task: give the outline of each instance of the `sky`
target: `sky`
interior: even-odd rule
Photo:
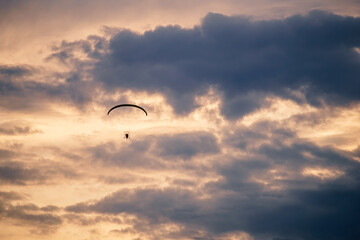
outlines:
[[[23,1],[0,1],[0,159],[0,239],[14,240],[27,239],[53,240],[68,239],[91,240],[138,239],[291,240],[360,240],[360,3],[355,0],[241,0],[187,0],[177,1],[153,0]],[[136,108],[118,108],[107,115],[109,108],[122,103],[136,104],[146,109],[148,115]],[[131,139],[124,139],[124,132],[129,132]]]

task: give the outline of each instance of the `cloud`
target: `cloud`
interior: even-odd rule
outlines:
[[[80,69],[87,65],[87,64],[91,63],[91,59],[96,58],[101,58],[107,49],[108,41],[104,37],[93,35],[89,35],[86,40],[81,40],[70,42],[66,41],[62,41],[60,45],[51,47],[53,53],[49,55],[46,59],[46,61],[56,60],[72,69]],[[111,32],[111,29],[107,30]],[[89,62],[85,61],[88,60]]]
[[[10,159],[16,155],[16,153],[14,151],[6,149],[0,149],[0,157],[1,161],[6,161]]]
[[[264,141],[259,147],[257,138],[245,140],[247,156],[239,159],[234,159],[217,168],[223,177],[220,181],[208,184],[208,186],[212,193],[229,190],[233,193],[219,199],[219,205],[230,210],[222,218],[218,219],[218,224],[212,224],[208,227],[219,231],[228,231],[233,228],[246,231],[260,238],[268,236],[290,239],[352,239],[359,234],[356,221],[349,220],[359,218],[359,214],[352,212],[359,198],[358,190],[359,184],[359,174],[353,169],[359,169],[360,164],[346,152],[342,152],[328,147],[320,147],[300,139],[292,134],[285,134],[286,130],[280,135],[268,134],[279,132],[279,128],[273,128],[266,131],[262,129]],[[314,168],[318,167],[326,169],[342,170],[345,174],[332,179],[325,180],[314,176],[307,176],[302,174],[302,168]],[[252,131],[257,132],[258,128],[238,130],[238,133],[244,132],[253,137]],[[235,142],[234,147],[244,150],[243,143],[239,146]],[[343,197],[347,199],[343,201],[337,201]],[[333,225],[331,229],[323,227]],[[345,208],[344,203],[350,204]],[[221,217],[217,215],[214,219]]]
[[[12,152],[5,150],[5,156],[11,154],[8,158],[3,160],[0,164],[0,185],[18,185],[22,186],[31,185],[44,185],[53,183],[62,179],[78,179],[81,175],[76,167],[70,165],[65,163],[61,163],[48,159],[45,161],[39,161],[37,155],[31,155],[24,152]],[[23,158],[27,159],[27,161],[18,161]],[[37,162],[34,166],[33,162]],[[56,156],[57,158],[60,156]]]
[[[30,203],[22,204],[24,203],[13,203],[13,201],[24,200],[25,198],[23,195],[16,192],[0,192],[0,217],[6,221],[10,220],[14,221],[18,224],[31,226],[32,231],[42,234],[47,234],[52,233],[62,224],[63,220],[58,215],[49,213],[50,212],[58,211],[60,209],[55,206],[48,206],[41,208],[34,204]]]
[[[160,166],[155,162],[151,161],[151,157],[146,154],[151,144],[147,141],[139,141],[133,141],[129,144],[124,146],[120,146],[114,142],[109,142],[91,147],[86,150],[86,152],[90,153],[90,160],[94,162],[98,162],[102,163],[106,165],[110,164],[113,166],[125,167],[134,168],[156,168]]]
[[[66,207],[67,211],[79,214],[84,213],[91,212],[114,215],[112,214],[120,214],[135,215],[137,220],[130,222],[132,226],[131,229],[135,230],[136,232],[148,235],[154,234],[154,226],[158,229],[157,234],[162,231],[162,225],[171,224],[176,218],[180,223],[184,221],[192,221],[188,224],[196,223],[190,219],[197,218],[197,212],[195,199],[198,197],[191,191],[174,188],[159,189],[154,188],[150,189],[146,189],[122,190],[111,195],[95,203],[81,203]],[[184,233],[189,229],[180,230],[180,236],[184,236]],[[165,232],[168,233],[170,229],[166,229]]]
[[[11,78],[13,76],[20,76],[24,75],[32,73],[31,72],[31,67],[23,65],[19,66],[18,66],[0,65],[0,76],[5,77]],[[3,87],[2,85],[2,89],[3,91]]]
[[[131,140],[131,142],[125,145],[120,145],[115,142],[109,142],[90,147],[85,151],[90,154],[90,159],[94,162],[99,162],[106,165],[111,164],[115,166],[135,169],[133,168],[158,169],[169,169],[177,165],[176,160],[189,160],[194,157],[198,157],[216,154],[220,152],[218,144],[215,137],[212,134],[203,132],[189,132],[185,134],[172,134],[174,135],[163,134],[155,136],[148,136],[142,139]],[[184,168],[186,164],[184,163]]]
[[[7,201],[16,200],[20,200],[24,198],[22,195],[16,192],[0,192],[0,199],[1,199],[7,202]]]
[[[41,181],[45,179],[45,176],[42,175],[39,170],[31,168],[25,168],[20,165],[16,164],[17,165],[11,164],[10,165],[0,166],[0,183],[6,184],[10,183],[11,184],[17,184],[22,185],[26,184],[27,181]]]
[[[76,71],[70,71],[62,73],[53,72],[48,74],[41,73],[40,69],[31,68],[31,69],[20,67],[22,66],[2,66],[2,72],[5,74],[0,74],[0,84],[1,102],[0,107],[6,111],[11,112],[29,112],[34,113],[49,110],[49,105],[53,103],[60,104],[67,104],[79,110],[84,110],[83,108],[92,101],[92,95],[96,88],[93,83],[84,81],[84,77],[82,75],[82,67],[86,64],[82,62],[76,67]],[[46,81],[34,80],[35,72],[41,78],[46,78]]]
[[[249,220],[252,231],[257,231],[265,233],[271,232],[283,237],[287,236],[291,239],[296,237],[300,239],[353,239],[359,237],[360,232],[358,229],[359,225],[356,220],[360,217],[357,204],[360,199],[359,193],[355,188],[351,189],[331,188],[323,187],[314,191],[308,190],[302,190],[291,193],[294,202],[273,207]]]
[[[39,209],[46,212],[53,212],[58,211],[61,209],[58,207],[53,205],[49,205],[41,208]]]
[[[221,149],[227,149],[228,154],[218,155],[216,151],[211,152],[212,156],[207,163],[207,169],[197,168],[197,175],[204,171],[216,172],[214,176],[203,184],[174,178],[172,186],[158,188],[153,186],[119,190],[101,199],[89,202],[82,202],[66,207],[66,211],[79,215],[93,213],[109,215],[126,214],[141,219],[141,228],[133,223],[132,227],[138,232],[150,233],[150,229],[167,224],[181,226],[179,235],[194,238],[202,231],[207,233],[210,239],[229,233],[243,232],[260,239],[355,239],[359,233],[356,219],[360,217],[356,207],[360,197],[358,190],[360,185],[359,164],[349,152],[341,151],[327,146],[321,147],[297,137],[295,133],[273,123],[262,122],[252,126],[239,128],[222,141]],[[304,169],[326,169],[331,176],[326,179],[315,174],[304,174]],[[188,139],[182,135],[175,136],[174,139]],[[241,144],[235,141],[236,137],[243,139]],[[343,173],[332,176],[331,171]],[[177,167],[181,166],[182,162],[177,162]],[[159,155],[162,159],[168,157]],[[324,226],[332,226],[330,229]]]
[[[165,157],[179,157],[185,160],[190,158],[199,154],[211,154],[218,153],[220,150],[217,144],[216,140],[214,136],[208,133],[199,133],[189,132],[191,133],[180,134],[169,136],[166,135],[162,137],[158,137],[155,148],[159,151],[159,155]]]
[[[53,102],[69,104],[81,110],[98,99],[96,95],[104,90],[110,93],[117,89],[124,89],[163,94],[178,114],[187,114],[199,106],[194,98],[207,92],[209,87],[217,88],[222,98],[221,113],[231,119],[241,117],[268,104],[268,97],[277,96],[301,102],[305,101],[316,107],[327,105],[341,106],[360,101],[358,92],[360,71],[360,57],[356,49],[360,44],[359,30],[360,22],[359,18],[341,16],[321,11],[313,11],[305,15],[295,15],[284,19],[259,21],[239,16],[228,17],[220,14],[210,13],[203,19],[200,25],[187,29],[177,26],[160,26],[153,30],[140,34],[125,29],[106,37],[91,35],[86,39],[72,42],[64,41],[58,46],[54,46],[47,60],[57,60],[69,68],[68,72],[54,73],[49,76],[52,80],[45,82],[32,81],[29,77],[35,70],[25,66],[2,66],[0,83],[3,95],[2,108],[23,110],[29,108],[34,109],[44,105],[39,99],[47,99]],[[294,90],[300,92],[302,97],[293,94]],[[16,80],[26,77],[27,82]]]
[[[61,219],[58,217],[51,214],[31,214],[26,212],[29,211],[37,211],[39,210],[37,206],[33,205],[29,204],[31,205],[25,205],[11,206],[7,209],[6,216],[8,217],[26,221],[29,222],[33,222],[51,226],[52,225],[58,225],[62,223]]]
[[[188,29],[178,26],[161,26],[141,34],[126,30],[119,30],[107,36],[93,36],[74,42],[65,41],[54,47],[46,60],[59,63],[67,70],[49,74],[49,78],[35,79],[38,69],[21,65],[0,67],[0,106],[8,113],[36,113],[39,109],[48,110],[50,104],[65,105],[82,110],[92,106],[105,105],[124,96],[117,96],[128,90],[162,94],[178,115],[188,114],[201,104],[197,97],[207,92],[211,86],[221,99],[220,106],[224,124],[212,133],[200,131],[172,134],[142,135],[138,138],[119,143],[89,131],[82,136],[66,136],[54,142],[60,145],[51,149],[41,145],[44,139],[28,137],[37,140],[20,153],[10,139],[6,144],[14,147],[0,149],[0,184],[22,186],[33,184],[34,189],[50,187],[45,184],[76,179],[81,187],[81,177],[88,177],[95,182],[95,188],[106,188],[105,193],[114,192],[90,201],[82,200],[66,207],[67,215],[57,215],[61,208],[56,205],[41,206],[24,203],[25,199],[13,192],[0,192],[0,217],[22,224],[39,226],[40,231],[57,228],[65,221],[83,226],[89,226],[99,223],[126,224],[130,227],[123,231],[153,234],[154,239],[183,237],[208,239],[240,233],[247,238],[272,239],[357,239],[359,235],[357,224],[360,180],[359,149],[349,152],[329,146],[319,146],[309,140],[301,139],[295,130],[285,127],[301,120],[312,127],[323,120],[323,114],[302,114],[280,121],[261,121],[245,126],[233,120],[271,104],[270,98],[290,99],[317,107],[349,105],[359,101],[359,53],[354,49],[360,45],[360,18],[341,16],[315,10],[309,14],[292,16],[284,19],[259,21],[239,16],[230,17],[213,13],[208,14],[199,25]],[[37,131],[31,124],[6,122],[0,125],[0,133],[9,139],[16,138],[28,143],[24,135]],[[73,149],[63,150],[75,140],[82,139]],[[123,216],[129,216],[133,219],[124,221]],[[156,235],[155,229],[160,229],[161,234]]]
[[[215,86],[221,90],[223,95],[222,113],[231,118],[242,116],[266,104],[266,97],[274,95],[293,99],[288,90],[302,90],[306,100],[315,107],[323,104],[338,105],[348,104],[360,100],[359,95],[355,89],[359,88],[357,79],[360,75],[359,55],[354,48],[360,45],[360,37],[356,29],[360,29],[360,19],[352,17],[345,17],[320,11],[313,11],[304,16],[296,15],[281,20],[253,21],[243,17],[229,17],[219,14],[210,13],[205,17],[200,25],[188,30],[177,26],[158,27],[154,30],[139,34],[128,31],[121,31],[110,40],[109,54],[104,56],[96,65],[93,73],[96,80],[105,83],[109,89],[115,87],[162,92],[178,114],[188,113],[196,107],[195,96],[202,93],[210,86]]]
[[[29,124],[18,122],[20,123],[16,123],[13,121],[11,122],[6,122],[0,123],[0,135],[21,135],[32,134],[42,132],[39,130],[35,129],[28,125]]]
[[[121,218],[114,217],[110,216],[104,216],[88,217],[76,214],[66,214],[62,217],[65,219],[69,222],[72,223],[84,226],[93,225],[100,224],[98,223],[104,222],[108,222],[112,223],[121,224],[122,222]]]

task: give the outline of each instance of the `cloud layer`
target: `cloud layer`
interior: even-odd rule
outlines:
[[[160,27],[141,35],[127,31],[121,31],[110,40],[109,54],[102,57],[95,67],[94,74],[96,80],[106,84],[109,88],[120,87],[141,90],[162,92],[178,113],[187,113],[196,107],[194,100],[196,95],[200,94],[210,86],[216,86],[223,94],[222,113],[231,118],[242,116],[264,105],[266,96],[276,95],[301,101],[293,92],[300,91],[308,103],[317,106],[324,104],[347,104],[359,100],[358,88],[359,66],[359,53],[354,49],[360,45],[360,19],[351,17],[344,17],[319,11],[314,11],[304,16],[293,16],[283,20],[261,21],[254,21],[241,17],[229,17],[218,14],[208,14],[203,20],[201,25],[192,29],[184,29],[176,26]]]
[[[165,188],[147,187],[121,190],[97,201],[80,203],[67,207],[66,210],[75,214],[93,213],[114,215],[121,214],[128,214],[133,215],[142,220],[142,224],[154,228],[159,225],[170,222],[181,225],[184,230],[179,234],[185,234],[188,229],[206,230],[211,239],[227,232],[244,231],[260,239],[353,239],[359,237],[357,203],[360,199],[358,190],[360,185],[360,163],[353,159],[354,155],[327,147],[320,147],[300,139],[284,129],[271,127],[267,132],[262,126],[239,130],[228,138],[243,135],[248,154],[240,157],[224,154],[219,156],[213,155],[214,161],[208,160],[206,168],[196,167],[192,176],[205,176],[207,172],[215,172],[217,180],[211,180],[202,186],[195,183],[186,184],[169,186]],[[261,129],[264,134],[260,139],[265,142],[259,145],[257,139],[245,137],[253,135]],[[222,148],[231,147],[233,154],[243,148],[243,144],[222,146]],[[176,168],[184,172],[184,176],[189,175],[183,162],[175,163]],[[151,152],[143,152],[135,158],[143,158]],[[178,150],[174,149],[171,155],[175,156]],[[198,233],[186,236],[192,239]],[[307,173],[310,168],[314,172]],[[124,167],[130,167],[125,165],[118,165]],[[192,160],[195,167],[196,161]]]
[[[23,105],[17,107],[18,101],[4,101],[4,108],[22,108],[34,102],[29,96],[45,97],[59,101],[68,101],[82,108],[95,99],[96,89],[104,87],[105,91],[121,89],[162,93],[178,114],[187,114],[197,107],[196,97],[207,92],[210,87],[215,87],[222,95],[221,114],[232,119],[241,117],[268,104],[267,98],[274,96],[291,99],[300,102],[306,102],[314,106],[333,105],[345,105],[359,101],[359,90],[360,62],[358,48],[360,44],[360,19],[352,17],[345,17],[319,11],[313,11],[306,15],[297,15],[281,20],[252,21],[244,17],[229,17],[219,14],[210,13],[205,17],[200,25],[191,29],[185,29],[178,26],[159,27],[143,34],[138,34],[127,30],[113,31],[109,41],[99,36],[91,36],[85,40],[74,42],[65,42],[53,49],[54,53],[49,56],[48,60],[56,59],[70,68],[70,72],[49,76],[53,79],[64,79],[65,82],[51,83],[28,82],[23,83],[18,80],[35,71],[27,67],[5,66],[1,67],[2,89],[7,98],[16,97],[24,98]]]
[[[9,222],[10,228],[20,225],[34,233],[50,238],[55,234],[74,231],[88,234],[80,237],[109,239],[127,236],[142,239],[225,239],[232,235],[243,240],[360,239],[359,224],[360,178],[359,147],[347,150],[336,144],[328,145],[320,144],[316,139],[301,137],[299,128],[305,126],[316,134],[331,119],[341,119],[356,135],[360,93],[360,18],[342,16],[322,11],[313,11],[305,15],[298,15],[276,20],[254,20],[247,17],[210,13],[194,28],[185,28],[175,25],[161,26],[142,34],[123,29],[109,28],[104,36],[92,35],[85,39],[76,41],[64,41],[52,47],[45,61],[58,67],[53,71],[30,65],[0,65],[0,108],[4,113],[0,123],[1,146],[0,151],[0,185],[5,188],[0,194],[0,217]],[[132,119],[136,115],[129,111],[110,118],[106,116],[106,109],[119,101],[144,103],[149,114],[143,122]],[[342,127],[321,132],[336,137],[335,143],[343,141]],[[284,104],[283,116],[274,116],[273,109],[276,101]],[[122,132],[132,127],[131,140],[122,139]],[[348,117],[354,121],[351,125],[345,121]]]

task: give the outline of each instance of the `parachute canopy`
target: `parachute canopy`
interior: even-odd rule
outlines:
[[[113,109],[121,107],[133,107],[138,108],[145,112],[145,113],[147,117],[147,113],[145,109],[137,105],[131,104],[119,104],[121,105],[117,105],[113,107],[108,111],[107,115],[109,115],[109,114]]]

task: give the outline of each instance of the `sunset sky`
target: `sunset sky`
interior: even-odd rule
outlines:
[[[299,240],[360,240],[360,3],[356,0],[151,0],[82,0],[74,1],[47,0],[0,0],[0,239],[13,240],[96,240],[130,239]],[[137,104],[147,109],[148,117],[137,108],[120,108],[107,115],[109,108],[122,103]],[[130,139],[123,139],[126,131],[130,131]]]

